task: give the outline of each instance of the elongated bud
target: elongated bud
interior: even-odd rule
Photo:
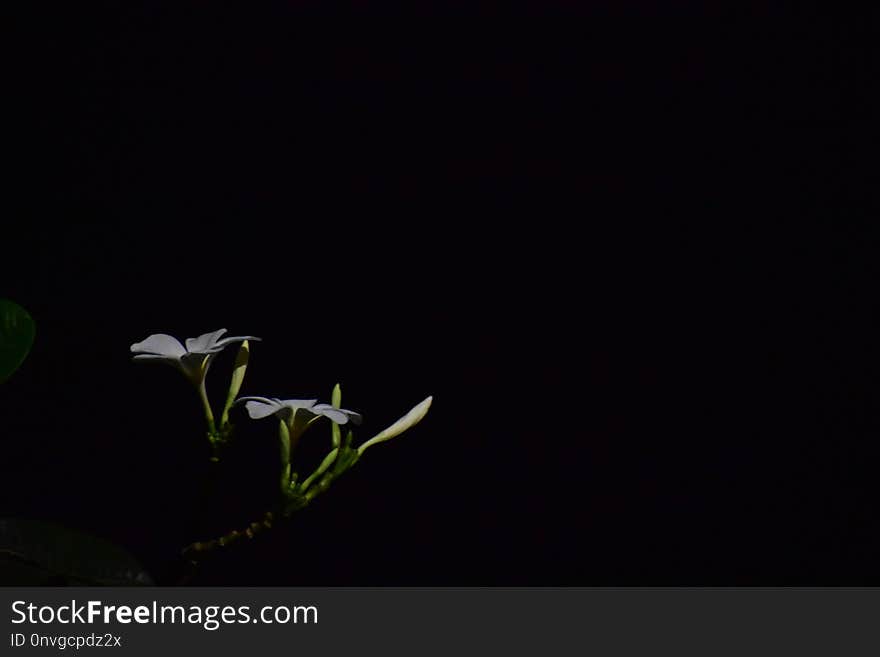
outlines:
[[[413,408],[405,415],[381,432],[361,445],[358,449],[358,453],[362,454],[366,449],[374,444],[388,440],[397,436],[414,426],[425,417],[432,403],[432,397],[430,396],[424,400]]]
[[[237,397],[246,373],[249,360],[249,340],[244,340],[241,344],[237,354],[231,379],[226,402],[221,418],[221,427],[227,425],[229,410]]]
[[[286,467],[290,464],[291,448],[291,437],[287,423],[282,418],[279,422],[279,454],[282,467]]]
[[[341,441],[341,433],[340,426],[335,422],[331,422],[332,438],[332,448],[339,448]],[[337,383],[332,390],[331,399],[331,405],[336,408],[341,408],[341,387],[339,383]]]

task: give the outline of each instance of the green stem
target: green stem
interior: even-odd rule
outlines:
[[[255,535],[272,528],[276,515],[272,512],[266,512],[260,520],[251,523],[242,530],[234,530],[218,538],[206,541],[194,542],[183,549],[182,555],[189,560],[196,561],[206,554],[219,548],[223,548],[233,544],[243,539],[253,539]]]
[[[212,410],[208,399],[204,380],[198,385],[198,393],[202,403],[208,427],[209,434],[213,436],[216,435],[216,427]]]

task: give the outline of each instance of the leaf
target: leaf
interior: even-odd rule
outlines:
[[[13,302],[5,299],[0,299],[0,383],[5,382],[20,366],[31,349],[35,334],[35,325],[33,320],[26,310]]]
[[[413,408],[405,415],[381,432],[361,445],[358,449],[359,454],[362,454],[366,449],[374,444],[388,440],[398,435],[411,428],[421,421],[427,413],[432,403],[432,397],[429,396]]]
[[[103,539],[58,525],[30,519],[2,518],[0,522],[0,584],[22,586],[52,584],[127,586],[152,585],[152,580],[137,560],[122,548]]]

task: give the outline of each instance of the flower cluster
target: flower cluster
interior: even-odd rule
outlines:
[[[248,396],[238,397],[249,359],[249,341],[260,341],[256,336],[223,337],[227,329],[220,329],[181,342],[168,334],[154,334],[130,347],[134,360],[162,362],[179,369],[198,390],[208,425],[208,436],[215,449],[214,461],[219,459],[219,449],[232,434],[232,426],[228,420],[230,408],[242,403],[249,417],[256,420],[275,416],[279,421],[279,439],[281,450],[281,488],[288,511],[300,508],[356,462],[367,448],[395,437],[417,424],[428,413],[433,397],[428,397],[391,425],[357,447],[353,446],[353,433],[350,429],[343,440],[340,427],[347,425],[361,425],[363,418],[361,414],[341,407],[341,387],[337,384],[331,396],[331,403],[319,403],[317,399],[281,399],[276,397]],[[298,484],[298,474],[291,471],[291,454],[304,431],[321,418],[329,419],[332,430],[332,449],[313,473]],[[214,417],[206,392],[205,380],[212,360],[226,347],[237,342],[240,346],[219,426],[215,424]]]

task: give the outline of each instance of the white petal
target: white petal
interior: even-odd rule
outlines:
[[[284,409],[284,407],[273,403],[266,403],[259,401],[252,400],[246,402],[245,405],[247,412],[252,419],[261,419],[272,415]]]
[[[270,404],[274,402],[279,402],[276,399],[259,396],[243,396],[236,399],[234,403],[237,404],[241,402],[250,401],[258,401],[264,403]]]
[[[350,421],[359,426],[362,422],[363,418],[362,414],[352,411],[345,411],[348,416]]]
[[[293,407],[284,406],[286,416],[281,416],[286,418],[291,431],[291,438],[300,435],[318,416],[311,407]]]
[[[293,410],[300,409],[310,409],[317,403],[317,399],[308,400],[294,399],[289,399],[285,400],[278,400],[280,404]]]
[[[319,410],[316,406],[315,408],[311,410],[318,412],[336,423],[341,425],[347,423],[349,418],[347,414],[338,409],[331,407]]]
[[[358,413],[344,409],[340,409],[328,404],[316,404],[312,410],[327,417],[337,424],[345,424],[350,420],[359,425],[363,417]]]
[[[172,336],[165,334],[153,334],[141,342],[135,343],[131,345],[130,350],[135,353],[155,354],[169,357],[178,358],[183,355],[186,351],[179,341]]]
[[[193,353],[204,353],[210,350],[226,331],[226,329],[219,329],[219,330],[203,334],[195,338],[188,338],[186,341],[186,350]]]

